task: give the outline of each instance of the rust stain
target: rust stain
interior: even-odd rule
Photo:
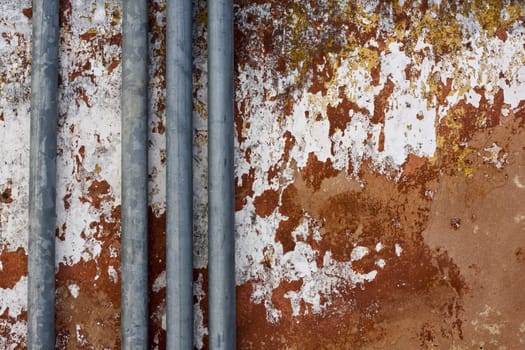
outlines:
[[[377,270],[376,278],[365,286],[354,288],[339,286],[337,295],[319,297],[332,301],[322,314],[314,313],[311,305],[301,300],[299,308],[306,313],[292,316],[291,293],[298,293],[306,282],[281,280],[280,285],[271,291],[271,303],[281,317],[274,323],[267,319],[268,305],[254,301],[254,294],[261,293],[259,280],[238,285],[238,343],[241,348],[338,349],[423,349],[486,344],[519,346],[517,339],[496,335],[496,328],[490,328],[493,336],[475,316],[484,313],[483,300],[497,305],[494,298],[487,298],[491,278],[487,275],[477,280],[473,273],[482,273],[474,260],[467,262],[470,250],[489,245],[465,234],[485,212],[470,216],[470,209],[479,205],[481,199],[508,183],[512,151],[517,162],[524,149],[510,149],[508,145],[520,139],[525,102],[510,111],[503,88],[487,92],[483,86],[472,86],[472,92],[479,100],[453,99],[459,88],[463,95],[462,76],[444,77],[437,74],[429,79],[424,98],[446,111],[446,115],[436,116],[437,153],[432,157],[423,157],[410,150],[400,172],[377,173],[377,164],[364,160],[354,179],[348,175],[353,171],[336,170],[330,158],[323,163],[314,153],[307,154],[307,164],[299,169],[289,155],[296,142],[289,131],[282,159],[267,170],[268,185],[254,200],[252,223],[269,216],[276,206],[282,217],[275,234],[276,246],[282,245],[283,255],[293,251],[303,239],[315,251],[317,268],[321,269],[325,252],[338,261],[349,261],[355,246],[366,247],[368,254],[351,265],[358,274]],[[454,14],[474,15],[488,37],[495,36],[502,41],[509,41],[509,22],[515,22],[524,9],[507,4],[505,18],[502,2],[449,2],[439,5],[425,2],[392,2],[392,33],[385,32],[379,23],[388,11],[389,4],[370,5],[367,18],[359,2],[350,2],[347,12],[335,13],[325,7],[332,5],[286,3],[279,1],[266,1],[271,16],[285,20],[271,24],[256,16],[244,1],[237,4],[247,9],[241,18],[253,25],[254,29],[237,29],[236,60],[238,66],[254,67],[269,62],[276,75],[294,76],[295,83],[267,101],[281,98],[276,123],[282,126],[284,118],[291,116],[298,99],[290,93],[295,89],[323,96],[341,59],[354,59],[345,55],[355,49],[370,75],[370,87],[378,87],[384,77],[384,83],[373,100],[373,115],[340,92],[336,103],[332,97],[326,108],[326,117],[330,123],[328,138],[333,141],[334,134],[352,122],[352,112],[364,114],[372,124],[382,124],[378,137],[378,152],[384,152],[386,146],[385,117],[397,87],[392,76],[382,76],[382,64],[375,59],[389,53],[389,44],[400,43],[400,51],[413,59],[403,70],[409,89],[414,89],[413,82],[425,74],[420,65],[428,56],[437,65],[447,55],[473,50],[464,40],[463,25]],[[235,119],[240,145],[247,140],[241,133],[251,123],[248,98],[242,99]],[[500,261],[510,270],[508,256],[520,264],[524,261],[522,244],[511,240],[500,246],[508,255]],[[298,236],[296,231],[308,219],[318,224],[321,238]],[[326,40],[322,45],[315,40],[324,36],[337,40],[329,34],[332,26],[349,40],[342,45]],[[267,270],[275,269],[272,245],[263,248],[262,266]],[[462,191],[455,197],[456,206],[440,204],[457,185]],[[523,319],[507,307],[505,317],[494,311],[503,326],[510,318]],[[273,180],[294,169],[294,180],[282,180],[277,191]],[[415,110],[414,117],[418,122],[427,122],[428,115]],[[473,300],[480,281],[485,299]],[[255,178],[244,191],[252,198]],[[249,164],[254,164],[251,150],[243,156]],[[375,47],[359,51],[373,37]],[[417,48],[418,39],[430,45],[422,49]],[[514,288],[522,284],[521,277],[511,282]],[[456,241],[468,239],[469,243],[460,247]],[[306,119],[319,120],[324,117],[307,115]],[[518,228],[510,228],[506,235],[516,234]],[[329,14],[323,19],[317,17],[318,12]],[[491,203],[506,201],[503,195]],[[508,222],[522,220],[519,214]],[[519,328],[516,322],[512,322],[513,332]],[[359,91],[356,97],[361,98],[365,92]],[[408,125],[408,132],[418,125]],[[368,142],[375,136],[368,132]],[[405,130],[397,130],[396,138]],[[434,236],[428,239],[429,228]],[[235,208],[242,211],[243,203]]]
[[[152,348],[156,345],[162,349],[166,347],[166,331],[161,327],[163,314],[157,312],[165,307],[166,293],[165,287],[155,291],[153,287],[155,280],[159,275],[166,270],[166,216],[165,212],[158,218],[150,207],[148,214],[148,268],[149,276],[148,287],[149,301],[148,305],[150,314],[149,333],[150,331],[149,347]],[[157,341],[154,344],[154,336]]]
[[[104,180],[100,181],[94,180],[91,184],[88,189],[88,194],[91,198],[90,202],[92,206],[98,209],[100,208],[103,201],[112,200],[113,198],[107,195],[110,193],[110,185]]]
[[[374,102],[374,114],[371,120],[372,123],[377,124],[381,123],[384,124],[385,122],[385,112],[388,107],[388,100],[393,91],[395,86],[393,82],[388,78],[383,88],[379,94],[375,97]]]
[[[326,162],[319,161],[314,153],[310,153],[308,156],[308,161],[305,167],[301,169],[301,175],[305,182],[307,186],[311,186],[315,192],[320,189],[321,183],[324,179],[336,176],[338,172],[333,168],[332,163],[330,159]]]
[[[11,204],[14,200],[12,197],[12,184],[9,180],[6,187],[0,195],[0,203],[9,204]]]
[[[236,179],[235,196],[235,206],[236,210],[240,210],[246,203],[246,197],[253,196],[254,192],[253,191],[253,183],[255,176],[255,169],[252,168],[247,175],[245,174],[240,178],[241,183],[239,186],[239,179]]]
[[[29,8],[24,8],[22,11],[22,12],[28,19],[32,19],[32,9],[31,7]]]
[[[327,105],[327,117],[330,122],[329,135],[330,137],[338,130],[345,131],[347,123],[351,122],[350,111],[358,112],[368,116],[369,112],[364,108],[360,107],[355,103],[349,100],[344,92],[344,89],[340,88],[339,91],[339,97],[342,101],[336,106]]]
[[[92,29],[90,29],[90,30],[79,35],[79,38],[80,40],[89,41],[96,37],[98,33],[97,32],[96,30]]]
[[[113,207],[111,220],[103,220],[95,225],[101,230],[99,236],[104,237],[100,256],[96,260],[82,261],[73,265],[60,264],[56,277],[57,300],[56,305],[56,327],[57,345],[59,349],[69,349],[88,348],[94,344],[103,348],[120,348],[119,332],[115,332],[112,337],[107,336],[107,329],[119,330],[120,324],[120,228],[120,206]]]
[[[254,198],[254,202],[255,210],[256,214],[262,217],[265,217],[271,214],[278,205],[279,198],[279,194],[277,191],[269,189],[262,193],[261,195]]]
[[[23,248],[19,248],[15,251],[10,252],[6,249],[5,245],[0,251],[0,260],[2,267],[0,270],[0,288],[7,289],[13,288],[20,278],[27,275],[27,254]]]

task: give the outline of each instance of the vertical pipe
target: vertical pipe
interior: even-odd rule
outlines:
[[[122,53],[122,167],[122,228],[121,245],[122,249],[121,264],[122,281],[121,290],[122,315],[121,320],[122,349],[129,350],[147,349],[148,343],[147,240],[148,197],[147,192],[148,165],[147,158],[148,120],[147,112],[148,82],[148,47],[147,43],[148,23],[148,11],[147,0],[124,0],[123,5],[123,17],[122,30],[123,34]]]
[[[167,221],[167,320],[166,324],[167,342],[167,349],[193,349],[193,232],[193,201],[192,142],[193,138],[192,109],[192,0],[167,0],[167,60],[166,64],[167,94]]]
[[[234,221],[233,142],[234,133],[233,116],[233,0],[208,0],[208,7],[208,134],[208,146],[209,168],[208,193],[209,236],[208,240],[209,256],[209,288],[208,292],[209,302],[209,339],[210,349],[235,349],[235,298]]]
[[[56,153],[58,101],[57,97],[58,81],[58,67],[59,7],[58,0],[33,0],[32,32],[31,118],[30,145],[29,214],[28,287],[28,348],[32,350],[39,349],[53,349],[55,345],[55,326],[54,321],[55,309],[55,236],[56,214],[55,210],[56,196]]]

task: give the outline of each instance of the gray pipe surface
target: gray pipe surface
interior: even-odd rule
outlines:
[[[58,100],[57,96],[58,84],[58,68],[59,4],[58,0],[34,0],[32,7],[32,55],[31,102],[30,159],[29,197],[28,293],[28,349],[53,349],[55,345],[55,253],[56,197],[56,169]]]
[[[208,225],[209,287],[208,291],[209,303],[209,341],[210,349],[235,349],[236,324],[235,315],[235,262],[234,253],[235,249],[234,230],[234,179],[233,168],[234,164],[233,151],[234,132],[233,117],[233,0],[208,0],[208,154],[209,159],[208,200]]]
[[[167,349],[193,349],[193,200],[192,143],[193,139],[192,106],[192,0],[167,0],[167,53],[166,68],[167,90],[166,98],[167,102],[167,135],[167,232],[166,254],[167,300],[166,321]]]
[[[122,276],[121,293],[122,314],[121,319],[121,337],[122,349],[129,350],[148,349],[148,246],[147,242],[148,196],[148,160],[147,156],[148,126],[148,10],[147,0],[123,0],[122,45],[122,171],[122,197],[121,272]]]

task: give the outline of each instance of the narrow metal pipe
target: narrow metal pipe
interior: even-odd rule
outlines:
[[[28,284],[28,346],[29,350],[44,349],[53,349],[55,345],[55,248],[56,202],[56,155],[58,100],[57,96],[58,84],[58,70],[59,4],[58,0],[33,0],[32,35],[31,113],[30,148],[29,211]]]
[[[233,113],[233,0],[208,0],[208,154],[209,160],[208,201],[208,225],[209,287],[208,291],[209,303],[209,341],[210,349],[235,349],[236,322],[235,317],[235,260],[234,219],[233,140],[234,136]]]
[[[166,324],[167,342],[167,349],[193,349],[193,200],[192,143],[193,139],[192,106],[192,0],[167,0],[167,55],[166,68],[167,90],[166,98],[167,102],[167,226],[167,276],[167,320]]]
[[[148,96],[148,46],[147,42],[148,26],[148,11],[147,0],[123,0],[122,47],[122,134],[122,199],[121,272],[122,276],[121,293],[122,314],[121,319],[121,337],[122,349],[127,350],[148,349],[148,295],[147,291],[148,274],[147,238],[148,200],[147,192],[148,166],[147,156],[148,124],[147,106]]]

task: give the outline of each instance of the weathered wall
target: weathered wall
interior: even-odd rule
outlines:
[[[518,1],[238,1],[235,6],[236,112],[236,204],[238,344],[241,349],[517,349],[525,347],[525,230],[525,146],[525,5]],[[119,347],[120,302],[119,298],[120,174],[120,1],[61,1],[59,153],[58,157],[57,286],[57,348],[62,349],[114,349]],[[16,349],[25,347],[26,328],[28,159],[31,23],[30,1],[0,2],[0,348]],[[150,0],[150,36],[150,277],[151,348],[165,348],[165,266],[165,138],[164,133],[165,1]],[[206,2],[195,0],[194,17],[195,307],[195,347],[206,348],[206,181]]]

